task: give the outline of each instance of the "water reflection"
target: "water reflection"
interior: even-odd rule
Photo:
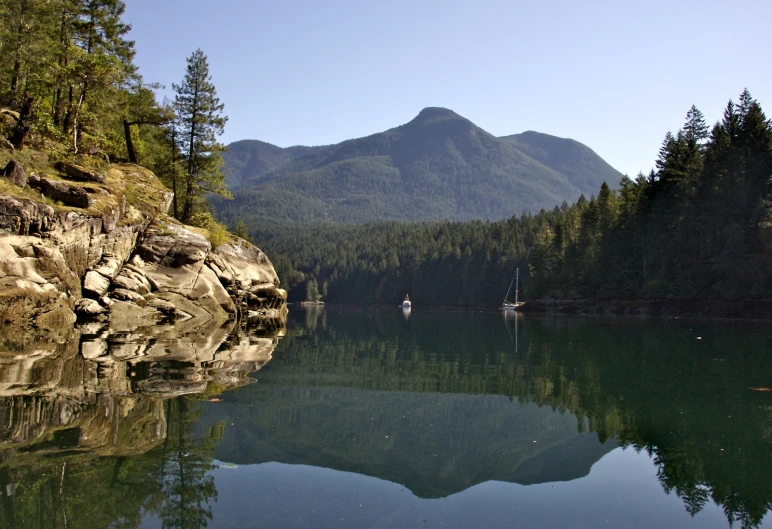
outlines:
[[[395,310],[312,309],[292,312],[286,333],[283,324],[266,324],[258,333],[234,333],[234,329],[189,329],[179,335],[168,328],[107,330],[89,327],[60,342],[8,340],[0,360],[0,491],[4,490],[0,527],[221,527],[272,512],[279,518],[264,518],[292,526],[281,514],[298,499],[274,490],[278,481],[307,495],[303,503],[320,504],[346,488],[388,494],[391,503],[416,506],[416,524],[427,507],[401,497],[403,490],[453,506],[444,521],[470,519],[464,497],[490,502],[490,510],[477,512],[479,526],[507,526],[502,505],[528,497],[546,503],[552,482],[577,483],[564,491],[594,488],[591,469],[632,469],[640,460],[608,453],[620,445],[652,456],[656,469],[655,489],[675,493],[691,516],[720,507],[729,526],[759,527],[772,502],[772,394],[748,389],[772,386],[772,333],[764,326],[750,324],[522,317],[504,318],[498,313],[416,312],[407,319]],[[331,526],[343,525],[333,513],[350,521],[400,524],[396,513],[390,522],[341,500],[326,507]],[[658,500],[651,491],[617,513],[644,512]],[[316,488],[290,481],[295,474],[325,481]],[[529,486],[510,490],[514,497],[497,492],[502,482]],[[246,481],[269,496],[244,497]],[[218,468],[217,460],[240,465],[239,472]],[[362,476],[372,476],[400,486],[378,485]],[[237,510],[238,499],[249,500],[250,512]],[[620,475],[626,484],[644,478]],[[218,499],[228,513],[212,509]]]
[[[210,503],[218,497],[212,475],[212,453],[224,430],[221,424],[212,425],[203,435],[193,437],[189,430],[201,414],[197,403],[253,381],[246,375],[268,363],[279,339],[284,333],[284,320],[271,320],[241,331],[232,323],[191,328],[180,325],[113,330],[97,325],[83,326],[55,343],[43,337],[16,336],[6,328],[0,347],[0,490],[2,494],[1,527],[135,527],[148,515],[157,516],[164,527],[205,527],[212,516]]]
[[[497,314],[420,313],[405,322],[392,311],[364,312],[329,309],[325,328],[312,331],[295,324],[277,354],[277,360],[260,373],[261,383],[225,396],[223,405],[206,410],[201,424],[224,419],[235,424],[227,430],[215,453],[219,459],[245,464],[273,461],[311,465],[361,473],[403,484],[420,497],[443,497],[484,481],[499,480],[524,484],[573,479],[586,475],[593,464],[618,444],[653,455],[662,489],[678,494],[690,514],[699,513],[709,501],[721,506],[729,522],[745,527],[757,527],[772,504],[772,402],[769,394],[748,388],[770,386],[772,334],[762,325],[737,323],[592,320],[573,318],[503,318]]]

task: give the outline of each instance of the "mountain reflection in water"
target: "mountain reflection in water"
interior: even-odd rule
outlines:
[[[772,395],[748,389],[770,386],[772,334],[764,324],[520,317],[507,320],[494,313],[413,311],[408,320],[400,311],[314,308],[291,312],[286,332],[282,321],[245,333],[229,327],[202,330],[162,327],[120,332],[85,328],[66,340],[37,342],[7,337],[0,359],[0,527],[217,527],[268,522],[270,526],[399,526],[409,520],[372,507],[366,516],[344,500],[366,501],[366,491],[411,511],[419,524],[428,507],[402,496],[405,488],[419,498],[441,498],[456,525],[473,514],[463,506],[469,497],[490,503],[489,513],[476,513],[478,527],[506,526],[498,501],[521,504],[521,513],[540,502],[523,500],[556,488],[548,483],[569,482],[579,484],[560,488],[563,495],[593,483],[591,468],[613,473],[607,460],[635,466],[639,460],[608,453],[621,445],[652,456],[659,490],[674,492],[690,515],[723,510],[724,526],[762,527],[772,496]],[[291,490],[304,495],[296,517],[281,518],[280,507],[294,508]],[[648,504],[641,503],[619,513],[647,512]],[[324,503],[329,523],[312,518]],[[674,528],[689,518],[668,520]],[[499,498],[503,481],[510,496]],[[363,476],[387,480],[378,485]],[[303,479],[320,480],[318,488]],[[642,495],[639,502],[658,501]]]

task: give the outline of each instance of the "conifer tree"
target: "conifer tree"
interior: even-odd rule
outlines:
[[[198,48],[187,60],[187,71],[180,85],[172,84],[176,93],[174,107],[178,117],[179,142],[185,167],[182,189],[177,190],[184,194],[181,220],[187,222],[204,205],[204,194],[211,193],[230,196],[224,184],[224,176],[220,169],[222,162],[220,153],[226,148],[215,139],[223,133],[227,117],[222,114],[224,107],[217,96],[209,71],[207,56]]]
[[[686,122],[683,129],[686,140],[692,140],[698,143],[702,142],[708,138],[708,129],[703,115],[701,111],[697,109],[695,105],[692,105],[686,116]]]

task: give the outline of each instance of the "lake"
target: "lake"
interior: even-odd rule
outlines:
[[[178,335],[150,329],[118,334],[87,326],[60,340],[7,337],[0,349],[0,528],[202,528],[262,527],[281,528],[555,528],[685,528],[772,528],[772,347],[770,322],[713,321],[570,317],[481,312],[322,307],[292,308],[285,325],[239,332],[187,330]]]

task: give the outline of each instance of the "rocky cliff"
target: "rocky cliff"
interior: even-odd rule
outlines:
[[[98,171],[68,163],[49,164],[40,158],[29,164],[43,169],[27,174],[24,165],[3,151],[0,162],[7,162],[0,178],[0,325],[54,331],[72,326],[78,318],[108,321],[112,330],[130,330],[163,322],[203,328],[230,320],[245,321],[251,317],[273,318],[286,311],[286,294],[268,257],[254,245],[233,236],[213,246],[207,230],[181,224],[167,214],[173,195],[149,170],[134,164],[112,164]]]

